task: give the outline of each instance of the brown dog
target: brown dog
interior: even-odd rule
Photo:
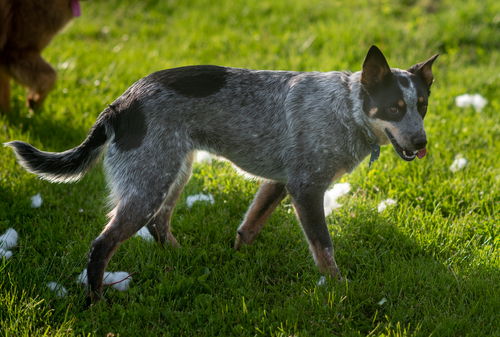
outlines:
[[[80,15],[79,0],[0,0],[0,110],[9,111],[10,91],[10,77],[29,88],[27,103],[30,108],[34,108],[40,105],[54,85],[56,80],[56,72],[40,55],[41,51],[47,46],[55,34],[61,29],[74,17]]]

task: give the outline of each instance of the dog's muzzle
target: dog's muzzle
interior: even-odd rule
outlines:
[[[415,159],[415,157],[418,157],[419,159],[423,158],[426,154],[426,150],[425,145],[426,145],[426,141],[421,141],[415,146],[419,149],[418,150],[410,151],[412,150],[405,149],[398,144],[395,138],[392,134],[388,129],[385,129],[386,134],[393,146],[398,155],[404,160],[407,161],[411,161]]]

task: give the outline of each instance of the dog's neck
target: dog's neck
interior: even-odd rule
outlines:
[[[380,144],[383,143],[380,139],[372,130],[368,121],[368,116],[364,113],[360,94],[363,89],[360,81],[361,77],[361,72],[358,72],[351,74],[350,79],[351,80],[350,87],[350,98],[352,106],[352,113],[355,122],[364,138],[364,141],[368,146],[370,150],[370,158],[369,165],[370,165],[379,158],[380,152]]]

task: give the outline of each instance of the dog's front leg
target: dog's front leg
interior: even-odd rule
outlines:
[[[299,186],[286,185],[289,192],[298,217],[308,241],[311,252],[320,271],[334,278],[341,279],[341,274],[335,261],[333,247],[330,235],[327,228],[324,212],[324,189],[316,187],[314,184],[302,184]]]

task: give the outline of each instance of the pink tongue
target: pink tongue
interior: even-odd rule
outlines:
[[[424,149],[426,148],[422,149],[417,152],[417,156],[419,159],[423,158],[426,154],[426,149]]]
[[[72,0],[71,3],[71,7],[73,16],[75,17],[79,17],[81,14],[81,10],[79,2],[79,0]]]

